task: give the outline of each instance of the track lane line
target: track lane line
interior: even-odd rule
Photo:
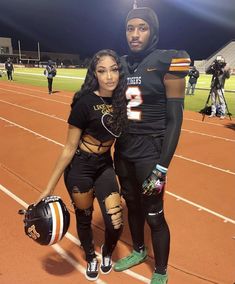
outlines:
[[[184,120],[187,121],[191,121],[203,124],[213,125],[215,126],[224,127],[224,124],[222,124],[210,122],[200,120],[189,118],[184,117]],[[15,85],[17,86],[13,86],[19,88],[20,88],[31,91],[36,91],[40,92],[45,93],[45,90],[44,92],[40,90],[37,90],[26,88],[19,86]],[[4,88],[0,88],[0,89],[5,90],[12,91],[12,89],[7,89],[5,85]],[[66,97],[68,96],[63,96]],[[1,83],[0,85],[1,87]],[[23,94],[22,92],[21,94]]]
[[[18,94],[30,97],[36,98],[41,100],[50,101],[66,105],[70,105],[72,103],[68,103],[60,101],[53,99],[46,98],[37,96],[36,95],[26,94],[22,92],[11,90],[7,90],[0,87],[0,90],[2,90]]]
[[[60,246],[57,244],[50,246],[58,253],[68,262],[73,266],[81,273],[84,275],[85,269],[84,267],[68,255],[64,249]],[[6,194],[21,205],[26,209],[28,208],[29,204],[28,204],[1,184],[0,185],[0,190]],[[150,279],[147,278],[143,276],[128,269],[122,272],[122,273],[126,274],[144,283],[149,283]],[[72,235],[71,233],[67,232],[65,235],[65,237],[80,247],[80,243],[79,239]],[[107,283],[103,281],[99,279],[98,280],[94,282],[101,284],[105,284]],[[100,259],[101,258],[101,254],[97,252],[96,253]]]
[[[41,93],[45,95],[45,92],[47,95],[48,91],[47,87],[46,85],[44,90],[42,89],[35,88],[35,89],[28,88],[13,84],[14,88],[16,88],[26,90],[30,92],[36,92]],[[56,95],[57,97],[61,97],[68,98],[71,100],[74,93],[74,92],[62,90],[60,91]],[[71,96],[67,95],[60,94],[60,92],[66,93],[71,93]],[[13,89],[11,88],[5,88],[5,90],[9,90],[9,91]],[[3,87],[5,86],[0,84],[1,87]]]
[[[67,122],[67,120],[57,117],[59,116],[52,115],[42,112],[29,108],[22,106],[6,101],[0,99],[0,102],[10,105],[14,107],[20,108],[25,110],[28,111],[41,115],[52,118],[65,122]],[[182,131],[189,132],[187,133],[194,134],[204,136],[212,138],[219,139],[230,142],[235,142],[235,140],[233,139],[226,138],[218,136],[208,134],[191,130],[182,128]]]
[[[175,198],[176,198],[177,201],[183,201],[188,204],[192,205],[192,206],[197,208],[197,209],[205,211],[210,214],[215,216],[221,219],[226,223],[228,222],[229,223],[235,224],[235,220],[234,220],[223,215],[211,210],[196,203],[188,200],[177,195],[173,193],[166,190],[166,193],[171,196]]]
[[[216,216],[221,218],[222,219],[227,222],[230,222],[234,224],[235,221],[230,218],[227,217],[215,212],[211,210],[184,198],[174,194],[174,193],[167,191],[165,192],[170,195],[175,197],[177,200],[181,200],[198,208]],[[21,128],[39,137],[58,145],[62,147],[64,147],[64,144],[62,144],[52,139],[50,139],[33,131],[14,123],[0,117],[0,119],[1,119],[16,126]],[[185,160],[196,163],[201,165],[206,166],[215,170],[218,170],[223,172],[229,174],[235,175],[235,173],[230,171],[218,168],[211,165],[205,164],[198,161],[189,159],[181,156],[175,155],[173,155],[179,158],[185,159]]]
[[[224,127],[224,124],[215,123],[203,121],[195,119],[185,118],[183,119],[185,120],[196,122],[198,123],[212,125],[222,127]]]
[[[226,173],[233,175],[235,175],[235,172],[233,172],[227,169],[223,169],[212,165],[210,164],[208,164],[198,161],[197,160],[185,157],[184,156],[175,154],[174,157],[176,157],[187,161],[201,165],[206,167],[220,171]]]
[[[37,136],[53,143],[61,146],[64,147],[64,144],[58,142],[45,136],[38,133],[20,125],[16,123],[6,119],[2,117],[0,117],[0,120],[2,120],[10,124],[22,129],[35,135],[36,136]],[[233,172],[227,169],[223,169],[215,166],[198,161],[197,160],[188,158],[181,155],[175,155],[177,154],[173,155],[178,158],[183,159],[190,162],[202,165],[209,168],[223,172],[228,174],[235,175],[235,172]]]
[[[212,135],[200,132],[187,129],[182,128],[181,130],[187,132],[191,134],[195,134],[199,135],[213,138],[218,139],[219,139],[231,142],[235,142],[235,140],[233,139],[226,138],[214,135]]]
[[[22,106],[9,102],[5,101],[0,99],[0,102],[10,105],[14,107],[15,107],[26,110],[27,111],[28,111],[42,115],[48,117],[58,120],[65,122],[67,122],[67,120],[57,117],[59,116],[52,115],[42,112],[29,108]]]
[[[72,258],[71,258],[61,246],[57,244],[55,244],[51,246],[59,255],[69,263],[77,270],[82,274],[84,275],[85,271],[85,268]],[[28,204],[16,195],[2,185],[0,183],[0,190],[6,194],[26,209],[28,208],[29,204]],[[106,282],[99,280],[100,281],[96,281],[96,283],[101,284],[106,284]]]

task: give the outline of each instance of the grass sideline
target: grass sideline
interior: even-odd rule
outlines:
[[[53,86],[53,90],[59,90],[70,91],[75,92],[80,89],[86,74],[87,69],[73,69],[57,68],[57,75],[54,79]],[[194,96],[185,96],[185,110],[189,110],[198,112],[204,107],[208,97],[209,93],[210,86],[212,75],[200,74]],[[30,85],[45,87],[47,87],[47,80],[43,74],[44,68],[16,68],[14,74],[14,81],[25,84]],[[229,111],[235,116],[235,74],[225,81],[225,96]],[[0,80],[7,80],[5,75]]]

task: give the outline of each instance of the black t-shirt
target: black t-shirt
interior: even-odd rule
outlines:
[[[82,130],[83,130],[83,134],[87,134],[102,142],[102,143],[115,138],[105,127],[102,122],[102,118],[104,115],[108,115],[112,113],[112,97],[102,97],[102,98],[93,93],[82,95],[75,104],[71,111],[68,119],[68,123]]]
[[[190,58],[186,51],[180,50],[181,51],[173,50],[159,50],[157,49],[151,53],[142,60],[134,71],[129,67],[128,56],[122,57],[122,63],[125,69],[127,84],[126,96],[128,101],[127,107],[129,123],[129,127],[128,132],[135,134],[153,134],[157,136],[161,136],[164,134],[166,127],[166,92],[164,82],[164,76],[168,73],[175,75],[181,78],[185,77],[188,73],[190,62]]]

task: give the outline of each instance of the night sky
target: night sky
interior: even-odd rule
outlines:
[[[93,55],[98,50],[104,48],[111,48],[117,51],[121,55],[126,53],[127,49],[125,37],[125,19],[128,12],[132,7],[134,0],[0,0],[0,37],[11,37],[13,42],[13,48],[18,49],[18,40],[20,40],[22,50],[33,50],[37,51],[37,42],[39,42],[41,51],[60,52],[80,54],[81,58]],[[157,13],[160,24],[160,38],[158,47],[161,49],[183,49],[187,51],[193,60],[201,59],[205,59],[231,40],[235,38],[235,0],[139,0],[137,5],[151,7]]]

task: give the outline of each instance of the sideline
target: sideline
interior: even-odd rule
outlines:
[[[56,75],[56,78],[65,78],[69,79],[84,80],[85,78],[86,77],[72,76],[60,75]],[[45,75],[43,74],[36,73],[20,72],[14,72],[14,74],[18,74],[21,75],[21,74],[25,75],[29,75],[38,76],[45,77]]]

